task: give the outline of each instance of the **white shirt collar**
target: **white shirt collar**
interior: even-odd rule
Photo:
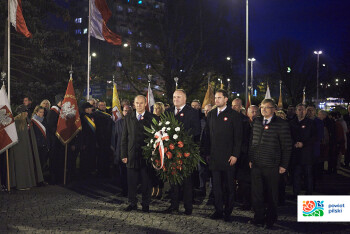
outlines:
[[[266,121],[267,119],[267,122],[266,124],[269,124],[271,121],[273,116],[269,117],[271,118],[266,119],[265,117],[264,116],[263,124],[265,124],[265,119]]]
[[[136,116],[137,118],[140,114],[140,113],[136,112]],[[141,116],[144,116],[145,112],[145,111],[142,113],[141,114]]]
[[[181,109],[180,110],[179,112],[181,112],[183,108],[184,108],[186,104],[184,105],[179,108],[178,108],[175,106],[175,114],[177,111],[177,109]]]
[[[217,113],[218,115],[220,111],[220,114],[222,112],[227,108],[227,104],[225,107],[220,110],[221,109],[217,108]]]

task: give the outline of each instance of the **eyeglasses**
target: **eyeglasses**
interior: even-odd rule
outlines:
[[[275,107],[260,107],[260,109],[273,109]]]

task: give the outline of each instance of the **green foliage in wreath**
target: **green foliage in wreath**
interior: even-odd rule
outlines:
[[[144,141],[148,144],[143,147],[143,154],[148,163],[150,163],[155,169],[162,180],[174,185],[175,184],[182,184],[183,180],[190,175],[197,167],[199,162],[205,163],[204,162],[199,153],[199,146],[195,144],[193,139],[184,128],[183,123],[177,121],[172,113],[165,113],[160,116],[160,121],[153,119],[152,122],[151,128],[145,127],[148,138]],[[164,150],[164,159],[162,165],[161,155],[162,147]]]

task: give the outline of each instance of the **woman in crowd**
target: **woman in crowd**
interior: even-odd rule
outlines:
[[[51,107],[50,101],[46,99],[44,99],[40,104],[40,106],[44,108],[44,118],[46,118],[47,114]]]
[[[153,180],[152,178],[153,186],[152,193],[152,197],[159,199],[163,198],[162,197],[162,190],[164,187],[164,183],[154,172]],[[159,117],[160,115],[164,113],[165,109],[164,104],[161,102],[157,102],[154,104],[154,108],[153,113],[154,114]]]
[[[33,127],[29,124],[28,115],[28,111],[25,106],[21,106],[17,111],[18,114],[15,118],[15,123],[18,136],[18,143],[11,147],[9,151],[9,163],[10,181],[11,187],[14,187],[20,190],[27,189],[39,185],[43,185],[43,178],[37,146]]]
[[[48,169],[49,171],[48,162],[49,142],[46,133],[47,124],[44,120],[44,116],[45,108],[41,106],[37,106],[34,110],[33,115],[31,121],[34,131],[40,160],[42,171],[44,175],[49,173]]]

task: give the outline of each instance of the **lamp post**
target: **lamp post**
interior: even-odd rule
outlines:
[[[230,90],[230,79],[229,78],[227,80],[228,86],[227,89],[229,94]]]
[[[126,48],[129,47],[129,63],[131,69],[131,48],[132,50],[131,45],[130,43],[124,43],[123,46],[124,47]]]
[[[176,86],[176,90],[178,87],[178,83],[179,79],[180,78],[176,77],[174,79]]]
[[[319,57],[322,53],[322,51],[314,51],[314,54],[318,55],[317,56],[317,91],[316,98],[318,104],[319,96]]]
[[[254,91],[253,84],[253,62],[257,60],[254,58],[248,58],[248,61],[252,62],[251,63],[251,86],[250,84],[251,90],[251,94],[253,97],[253,89]]]
[[[249,7],[248,0],[246,0],[246,50],[245,67],[246,65],[245,74],[245,94],[246,106],[248,102],[248,61],[249,43],[248,39],[249,31],[249,25],[248,21],[249,17],[248,16],[249,10],[248,5]]]

